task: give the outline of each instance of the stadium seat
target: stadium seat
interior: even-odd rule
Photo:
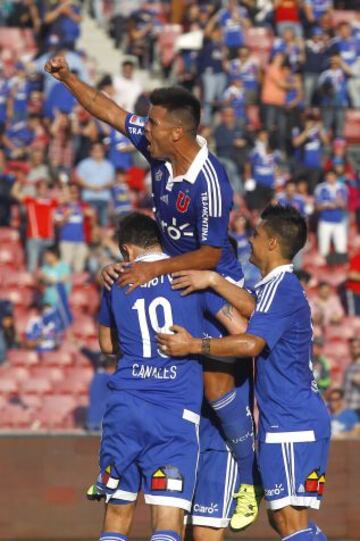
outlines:
[[[85,339],[89,337],[93,338],[97,338],[97,329],[93,319],[89,317],[84,316],[77,319],[71,326],[71,330],[75,336],[81,338]]]
[[[58,367],[54,366],[36,366],[31,369],[31,378],[39,378],[46,379],[55,384],[56,388],[56,383],[64,379],[65,375],[63,368]]]
[[[344,322],[334,325],[330,325],[326,326],[325,331],[325,336],[326,340],[331,340],[333,341],[349,339],[354,336],[354,329]]]
[[[3,244],[7,244],[18,243],[20,240],[20,235],[18,230],[10,227],[0,227],[0,243]]]
[[[0,292],[0,297],[7,300],[11,301],[14,305],[18,305],[26,307],[30,307],[33,302],[34,296],[34,291],[28,288],[12,286],[13,287],[9,287],[3,288]]]
[[[273,43],[273,35],[272,31],[267,28],[263,27],[252,27],[247,29],[245,35],[245,42],[247,47],[253,51],[259,52],[260,51],[264,51],[268,52],[271,50]]]
[[[41,354],[41,365],[43,366],[66,367],[72,365],[74,360],[71,352],[60,350],[56,350],[58,351],[53,351],[45,352]]]
[[[9,363],[1,369],[0,376],[2,378],[8,378],[13,379],[18,382],[21,382],[25,380],[29,377],[29,370],[26,368],[22,366],[14,366]]]
[[[31,394],[40,395],[48,394],[52,391],[53,387],[53,383],[47,379],[38,377],[40,378],[30,378],[26,380],[21,383],[21,392],[25,394]]]
[[[93,377],[94,372],[92,368],[85,367],[83,368],[74,368],[66,370],[66,377],[56,386],[56,390],[58,394],[74,395],[84,394],[88,394],[89,384]]]
[[[81,309],[84,313],[88,313],[93,315],[97,312],[99,305],[99,294],[97,288],[91,284],[79,286],[74,286],[70,298],[70,305],[72,309]]]
[[[24,253],[22,248],[20,244],[16,243],[1,243],[0,248],[0,265],[9,267],[17,270],[23,266],[24,262]]]
[[[34,52],[36,50],[36,46],[33,33],[31,29],[12,28],[6,27],[2,27],[0,34],[0,46],[5,48],[10,49],[15,52],[17,57],[20,57],[22,54]]]
[[[24,288],[24,287],[29,288],[33,288],[37,285],[33,274],[28,272],[24,270],[25,271],[21,271],[15,272],[17,271],[8,272],[4,277],[4,281],[3,283],[7,286],[18,286]]]
[[[71,427],[71,415],[77,406],[77,402],[75,398],[71,396],[60,396],[56,395],[54,396],[44,397],[43,405],[39,412],[37,413],[36,418],[41,428],[67,428]]]
[[[37,352],[33,351],[18,349],[12,349],[7,352],[7,358],[13,366],[24,366],[24,367],[36,365],[39,361],[39,357]]]
[[[19,385],[17,381],[13,378],[3,377],[5,378],[0,378],[0,394],[5,395],[10,395],[18,392]]]
[[[335,27],[339,25],[339,24],[343,22],[347,22],[351,24],[353,23],[355,16],[355,12],[350,10],[332,10],[331,17],[332,15],[332,23],[333,27]]]
[[[0,411],[2,411],[8,403],[8,401],[6,397],[5,396],[0,394]],[[0,418],[1,420],[1,415]]]
[[[83,286],[88,283],[90,278],[90,274],[86,272],[82,272],[80,273],[73,273],[71,276],[71,281],[74,288],[77,286]]]
[[[3,409],[0,424],[2,428],[22,429],[31,427],[34,421],[33,412],[30,408],[28,409],[19,405],[15,405],[9,404]]]
[[[346,110],[345,113],[344,138],[346,139],[347,143],[351,145],[360,144],[360,110]]]

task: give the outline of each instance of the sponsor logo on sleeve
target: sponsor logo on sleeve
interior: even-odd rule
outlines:
[[[129,123],[134,124],[134,125],[143,127],[145,124],[145,119],[136,115],[132,115],[130,118]]]

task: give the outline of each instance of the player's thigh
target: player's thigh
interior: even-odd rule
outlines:
[[[105,507],[105,511],[103,527],[103,531],[121,533],[125,535],[128,535],[131,529],[132,524],[134,516],[135,506],[135,502],[128,503],[123,503],[122,505],[109,503]]]
[[[183,531],[184,514],[184,510],[176,507],[166,506],[153,505],[151,508],[151,515],[152,529],[153,531],[160,530],[170,530],[178,532],[179,534]]]
[[[277,511],[289,506],[294,507],[319,509],[324,489],[328,456],[329,442],[328,438],[311,442],[290,442],[270,443],[259,441],[258,460],[267,508],[271,511]]]
[[[218,529],[200,526],[192,526],[192,541],[223,541],[225,529],[224,528]]]
[[[208,400],[212,401],[217,399],[233,389],[235,384],[234,371],[234,363],[224,363],[221,361],[209,359],[205,358],[203,362],[204,372],[203,371],[205,395]]]
[[[195,527],[212,528],[210,529],[220,530],[227,527],[233,512],[235,503],[233,496],[239,481],[238,474],[238,467],[231,453],[227,451],[224,443],[224,451],[212,450],[213,449],[203,451],[200,456],[197,479],[191,510],[186,517],[187,524]],[[198,535],[203,534],[204,530],[199,530]]]
[[[142,474],[142,483],[146,503],[152,505],[175,507],[186,510],[190,510],[195,485],[197,468],[199,457],[199,416],[185,409],[182,417],[164,408],[152,408],[151,412],[152,418],[152,430],[149,434],[149,440],[139,459],[139,464]]]

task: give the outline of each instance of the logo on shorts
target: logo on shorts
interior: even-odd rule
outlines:
[[[197,513],[208,514],[212,514],[218,512],[218,504],[213,502],[209,505],[211,506],[206,506],[199,504],[195,504],[193,508],[193,511]]]
[[[274,488],[264,490],[265,494],[265,496],[269,497],[278,496],[283,492],[284,492],[284,488],[281,482],[280,484],[275,484]]]
[[[116,478],[111,475],[112,471],[112,465],[111,467],[110,465],[106,467],[104,472],[102,473],[101,478],[102,483],[108,488],[112,490],[114,490],[118,487],[119,483],[120,480]]]
[[[326,480],[325,473],[321,473],[317,470],[313,470],[307,477],[305,481],[304,487],[306,492],[313,493],[317,493],[318,496],[323,496],[324,488]]]
[[[151,480],[151,490],[156,491],[162,491],[183,492],[183,477],[179,471],[178,468],[170,465],[159,467],[152,475]]]

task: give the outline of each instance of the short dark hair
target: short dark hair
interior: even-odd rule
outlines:
[[[185,125],[189,126],[191,130],[195,135],[200,124],[201,108],[199,100],[187,90],[185,88],[178,86],[174,86],[172,87],[165,87],[154,89],[150,95],[150,102],[152,105],[164,107],[168,112],[178,116],[180,120],[184,122]]]
[[[122,247],[127,243],[133,244],[142,248],[148,248],[157,244],[160,244],[160,232],[155,220],[144,214],[137,212],[133,212],[120,219],[117,230],[117,241],[121,252]]]
[[[297,253],[303,248],[306,242],[307,234],[307,226],[304,218],[295,208],[290,205],[269,205],[261,212],[261,217],[265,222],[264,226],[267,231],[273,234],[278,238],[281,249],[282,256],[291,261]]]
[[[44,252],[52,253],[54,255],[59,259],[60,259],[60,254],[59,247],[55,244],[53,245],[51,245],[45,248]]]

